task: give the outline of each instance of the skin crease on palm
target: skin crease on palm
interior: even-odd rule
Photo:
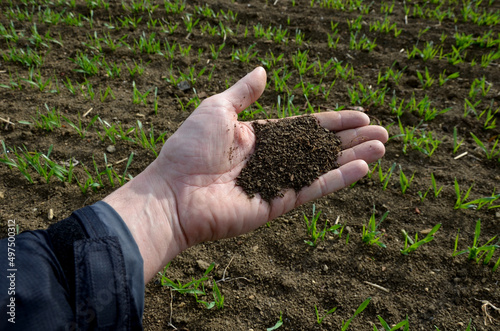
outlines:
[[[236,236],[250,231],[304,203],[316,199],[345,187],[358,180],[368,172],[367,164],[375,161],[385,154],[384,144],[388,139],[387,131],[383,127],[370,125],[368,116],[358,111],[327,112],[314,114],[322,126],[337,133],[342,142],[342,153],[338,159],[340,167],[323,175],[309,186],[296,193],[292,190],[286,191],[283,197],[273,199],[270,205],[258,196],[250,199],[236,183],[236,179],[255,146],[255,136],[250,122],[238,122],[238,114],[257,100],[264,91],[266,80],[265,69],[258,67],[226,91],[204,100],[174,134],[167,140],[159,156],[149,167],[127,184],[104,199],[122,216],[138,245],[144,260],[144,274],[146,283],[164,266],[178,254],[189,247],[201,242]]]

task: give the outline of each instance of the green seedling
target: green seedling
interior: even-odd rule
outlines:
[[[276,57],[272,51],[271,50],[268,54],[266,51],[266,55],[265,58],[258,57],[258,58],[263,66],[268,70],[279,65],[279,62],[281,62],[285,54],[283,53],[277,56]]]
[[[254,119],[255,115],[256,115],[260,113],[264,114],[265,118],[269,118],[264,108],[263,108],[261,104],[256,101],[253,105],[256,109],[254,111],[253,107],[250,107],[244,110],[238,114],[238,118],[239,120],[243,120]]]
[[[431,87],[435,80],[430,74],[427,67],[425,67],[425,74],[423,75],[418,70],[416,71],[417,75],[418,78],[424,90],[427,88]]]
[[[293,56],[292,54],[292,60],[293,66],[297,69],[300,76],[304,75],[316,65],[314,63],[309,65],[308,64],[308,50],[303,51],[302,53],[299,49]]]
[[[401,134],[394,137],[403,137],[403,153],[407,154],[408,147],[415,149],[428,156],[431,157],[441,142],[440,140],[433,138],[432,132],[427,132],[423,130],[418,130],[418,127],[422,124],[422,120],[416,127],[408,127],[404,128],[401,122],[398,117],[399,126]]]
[[[371,245],[375,244],[383,248],[386,248],[386,245],[379,241],[384,235],[377,230],[379,226],[385,219],[388,215],[389,211],[385,212],[378,223],[376,222],[375,215],[375,210],[374,210],[369,220],[368,224],[363,224],[362,235],[362,241],[367,244]]]
[[[477,116],[478,114],[477,110],[476,112],[476,108],[481,102],[481,100],[476,101],[474,104],[469,100],[466,97],[464,104],[464,111],[463,118],[465,118],[469,115],[468,114],[472,112],[473,113]]]
[[[371,299],[370,297],[364,301],[357,309],[352,317],[348,320],[344,322],[343,320],[342,322],[342,326],[341,331],[346,331],[348,328],[353,319],[363,311],[368,305]]]
[[[73,85],[71,81],[67,76],[66,79],[66,83],[64,80],[63,83],[67,88],[70,93],[74,95],[76,93],[76,89]]]
[[[382,74],[382,71],[379,71],[377,81],[377,85],[379,85],[382,83],[387,82],[392,78],[397,86],[398,84],[399,86],[399,82],[403,75],[405,70],[406,70],[406,67],[399,71],[394,71],[393,68],[395,66],[396,62],[395,60],[391,66],[391,67],[386,70],[385,74]],[[394,90],[394,94],[395,96],[395,92]]]
[[[285,64],[285,66],[278,69],[277,70],[273,69],[272,74],[272,78],[271,78],[274,82],[274,88],[276,92],[281,93],[286,92],[289,94],[291,92],[287,84],[287,82],[290,78],[292,74],[292,71],[288,72],[288,68]],[[270,85],[271,81],[271,79],[269,83]]]
[[[139,63],[138,63],[134,60],[133,59],[134,65],[135,66],[130,66],[124,61],[131,78],[133,79],[137,76],[139,76],[143,74],[145,70],[145,68],[142,62],[142,60],[141,58]],[[146,64],[147,65],[149,62],[146,63]]]
[[[418,238],[418,233],[415,234],[415,240],[413,240],[403,228],[402,232],[405,238],[404,248],[400,251],[404,255],[408,255],[408,254],[413,252],[418,249],[422,245],[431,241],[434,239],[434,234],[438,231],[441,226],[440,222],[439,224],[435,225],[425,238],[419,241]]]
[[[222,309],[224,304],[224,297],[221,293],[217,283],[213,280],[213,293],[214,301],[208,302],[202,300],[197,297],[200,296],[205,296],[206,294],[204,282],[208,280],[208,274],[212,271],[215,266],[215,263],[212,263],[203,274],[202,278],[198,279],[191,278],[193,280],[183,285],[180,281],[172,281],[166,276],[166,272],[171,263],[169,262],[162,272],[158,273],[161,277],[161,285],[170,287],[173,290],[182,294],[192,294],[195,298],[198,303],[202,303],[207,309],[211,309],[216,306],[218,309]]]
[[[213,294],[215,305],[218,309],[222,309],[224,304],[224,297],[221,293],[215,281],[213,281]]]
[[[293,105],[294,95],[289,96],[287,101],[285,95],[283,99],[283,105],[282,103],[280,94],[279,96],[278,94],[276,107],[277,113],[279,118],[284,118],[288,116],[290,117],[294,116],[301,115],[300,107]]]
[[[389,181],[396,166],[396,163],[393,163],[391,167],[384,173],[381,166],[381,162],[382,161],[378,160],[378,171],[380,183],[383,185],[383,190],[385,190],[387,188]],[[375,169],[374,167],[373,172]]]
[[[321,318],[320,316],[316,305],[314,306],[315,310],[316,318],[318,324],[321,324],[323,322],[324,318],[331,314],[332,314],[336,311],[337,307],[335,307],[329,310],[330,311],[325,311],[325,313]]]
[[[158,113],[158,106],[159,102],[158,91],[158,87],[155,87],[155,91],[154,95],[153,106],[154,114],[157,115]]]
[[[82,139],[85,138],[86,135],[88,131],[93,125],[98,118],[98,115],[95,115],[85,127],[82,126],[82,120],[80,114],[81,113],[78,113],[77,117],[79,122],[75,123],[74,124],[71,120],[64,116],[62,116],[63,120],[71,127],[75,130]]]
[[[458,78],[459,76],[459,72],[456,72],[447,76],[446,73],[446,69],[441,73],[439,75],[439,86],[442,86],[447,82],[452,79]]]
[[[107,86],[105,91],[104,92],[100,89],[99,88],[99,93],[101,102],[105,102],[109,95],[114,101],[116,98],[112,90],[109,86]]]
[[[462,194],[458,183],[455,177],[454,185],[455,191],[457,198],[454,209],[478,209],[478,210],[487,205],[488,209],[499,208],[500,205],[492,205],[496,200],[500,198],[500,194],[496,194],[493,192],[492,196],[479,198],[468,202],[465,201],[469,197],[472,187],[475,185],[473,184]]]
[[[373,23],[370,23],[369,26],[370,31],[389,33],[394,30],[394,37],[398,37],[402,30],[398,29],[396,23],[391,23],[391,22],[387,14],[386,14],[383,21],[377,21]]]
[[[147,97],[151,91],[151,89],[143,93],[140,93],[138,89],[136,87],[135,81],[133,81],[133,95],[132,93],[133,98],[133,100],[132,98],[134,104],[139,104],[142,102],[145,107],[147,104]]]
[[[153,152],[156,158],[158,156],[158,152],[156,150],[156,146],[158,142],[162,142],[162,146],[165,142],[165,137],[168,132],[166,131],[161,134],[157,137],[155,137],[153,123],[151,125],[148,136],[146,133],[140,121],[137,121],[137,125],[135,129],[135,134],[136,142],[144,148]]]
[[[119,183],[122,187],[126,182],[128,180],[134,179],[133,178],[131,174],[128,174],[128,178],[126,175],[129,167],[132,162],[134,154],[132,151],[127,161],[127,163],[122,175],[119,175],[114,169],[112,170],[115,177],[119,182]]]
[[[104,69],[106,72],[107,77],[114,79],[116,78],[120,78],[120,76],[122,68],[119,66],[114,62],[110,63],[112,64],[107,64],[109,63],[103,59],[102,61],[102,65]]]
[[[18,153],[16,148],[9,148],[8,152],[3,140],[1,140],[3,151],[3,155],[0,159],[0,163],[7,165],[10,169],[15,168],[19,170],[23,176],[27,179],[29,183],[34,183],[33,179],[29,171],[28,172],[29,167],[29,163],[27,161],[23,156],[24,155]],[[16,160],[9,158],[8,155],[13,153],[16,157]]]
[[[443,186],[441,186],[438,190],[435,178],[432,172],[431,174],[431,179],[433,191],[434,193],[434,197],[438,197],[440,193],[443,188]]]
[[[203,274],[202,278],[196,280],[193,278],[189,283],[183,284],[179,281],[172,281],[166,276],[166,272],[171,263],[170,261],[164,268],[163,272],[158,272],[161,277],[160,282],[162,286],[166,286],[177,292],[181,294],[192,294],[196,296],[199,295],[206,295],[205,291],[200,289],[200,285],[209,279],[207,275],[212,271],[215,266],[215,263],[212,263]]]
[[[491,63],[492,62],[499,59],[500,57],[500,51],[492,51],[487,54],[482,55],[481,60],[481,67],[483,68],[487,68]]]
[[[459,231],[457,235],[454,246],[453,257],[466,253],[468,253],[468,259],[473,260],[478,264],[483,258],[483,264],[486,265],[489,263],[496,249],[500,247],[500,238],[494,244],[492,243],[496,238],[498,236],[495,236],[489,240],[483,245],[479,247],[479,240],[481,223],[480,219],[476,222],[474,238],[472,246],[465,249],[461,251],[457,251],[458,242],[459,236]],[[494,266],[496,271],[497,266],[498,262]]]
[[[123,126],[119,123],[113,123],[112,125],[102,119],[98,118],[105,132],[103,135],[97,131],[100,140],[101,140],[103,143],[106,137],[114,144],[116,144],[116,137],[120,138],[120,139],[125,141],[129,141],[136,144],[136,141],[128,136],[128,135],[136,130],[133,127],[126,130],[124,130]]]
[[[444,56],[447,58],[449,64],[456,65],[465,62],[464,60],[467,54],[466,50],[462,53],[460,49],[454,48],[456,47],[452,45],[452,52],[449,53]]]
[[[274,326],[271,327],[266,329],[268,331],[273,331],[279,328],[283,325],[282,313],[280,310],[280,314],[279,319]]]
[[[485,77],[484,76],[480,79],[475,78],[473,82],[471,85],[468,97],[473,101],[475,101],[478,94],[482,95],[481,96],[481,97],[485,97],[491,89],[492,85],[491,83],[487,82]]]
[[[217,49],[214,44],[212,44],[210,45],[211,55],[213,60],[217,60],[220,54],[220,53],[225,46],[225,43],[222,43]]]
[[[182,13],[185,9],[186,5],[186,1],[177,0],[175,1],[164,1],[164,6],[166,14],[178,14]]]
[[[403,329],[403,331],[409,331],[409,323],[408,316],[406,316],[406,319],[397,324],[391,328],[387,322],[379,315],[377,317],[382,325],[384,331],[396,331],[401,329],[402,327]],[[374,324],[374,331],[378,331],[377,327]]]
[[[304,214],[303,216],[306,223],[307,230],[307,234],[311,236],[312,241],[304,240],[304,242],[313,247],[315,247],[318,239],[324,240],[326,233],[329,232],[338,233],[335,231],[341,227],[340,223],[330,227],[327,226],[328,220],[326,220],[324,225],[323,230],[319,230],[317,226],[318,221],[321,214],[320,210],[317,214],[315,204],[313,204],[313,211],[311,220]]]
[[[246,50],[244,49],[234,49],[234,46],[232,51],[231,56],[232,61],[237,60],[238,60],[245,63],[249,63],[251,59],[255,57],[257,55],[258,51],[252,52],[252,49],[257,45],[255,44],[251,44]]]
[[[424,192],[426,193],[423,193],[420,191],[417,192],[418,197],[419,195],[420,201],[420,202],[424,202],[431,188],[430,187]]]
[[[119,22],[120,21],[122,29],[123,28],[130,28],[133,30],[137,29],[137,28],[139,24],[142,21],[143,17],[142,16],[137,18],[138,17],[131,17],[127,16],[122,19],[119,17],[117,18]]]
[[[33,67],[32,66],[29,70],[28,75],[28,79],[21,79],[24,81],[34,88],[39,90],[41,92],[45,91],[46,89],[51,87],[52,85],[52,79],[50,76],[48,79],[44,80],[40,71],[38,68],[36,73]]]
[[[354,50],[365,50],[369,52],[370,52],[377,46],[376,42],[376,38],[372,41],[369,40],[367,36],[363,34],[359,39],[359,41],[357,38],[359,31],[356,31],[356,33],[353,33],[352,30],[350,34],[349,49]]]
[[[365,86],[360,82],[358,82],[358,89],[355,85],[351,88],[348,87],[348,94],[350,98],[352,105],[358,105],[362,106],[367,105],[382,106],[384,103],[385,95],[387,91],[386,87],[379,89],[374,89],[370,86]]]
[[[494,103],[492,99],[490,106],[484,110],[479,114],[477,118],[480,119],[484,116],[485,116],[485,121],[483,125],[484,130],[491,130],[495,128],[496,128],[496,117],[500,110],[500,107],[495,110],[493,110],[493,105]]]
[[[488,160],[492,160],[498,156],[498,160],[500,161],[500,144],[499,146],[500,137],[495,140],[491,149],[488,149],[482,141],[476,136],[471,132],[470,133],[474,140],[477,144],[485,153]]]
[[[453,132],[453,154],[457,154],[455,153],[459,150],[458,149],[462,144],[464,140],[465,139],[458,141],[457,134],[457,127],[454,127]]]
[[[195,85],[197,80],[203,75],[207,68],[206,66],[201,69],[196,75],[195,70],[195,66],[191,66],[186,74],[179,69],[178,68],[179,77],[179,82],[182,81],[186,81],[190,83],[193,87]]]
[[[454,184],[455,191],[457,198],[454,208],[455,209],[468,209],[474,207],[474,205],[469,203],[465,203],[466,198],[467,199],[474,184],[471,185],[463,195],[461,191],[457,180],[455,177]]]
[[[407,178],[407,177],[402,170],[401,166],[399,164],[400,174],[400,183],[402,194],[406,194],[405,193],[410,186],[415,174],[415,172],[414,171],[410,179]]]
[[[85,54],[80,51],[77,54],[76,58],[72,59],[70,57],[70,60],[79,66],[79,69],[75,69],[75,72],[83,73],[85,75],[91,76],[96,75],[99,71],[99,66],[101,65],[100,60],[99,62],[100,58],[98,55],[94,55],[91,59]]]
[[[46,103],[45,107],[47,111],[46,115],[42,114],[38,108],[37,111],[37,118],[32,118],[34,121],[34,127],[42,129],[46,131],[52,131],[56,128],[60,128],[62,125],[61,120],[61,116],[58,110],[55,108],[50,109]],[[22,124],[32,125],[32,123],[27,121],[18,121]]]
[[[82,94],[87,99],[94,100],[95,96],[95,92],[91,83],[87,80],[85,80],[85,82],[81,85],[80,86],[80,90]]]
[[[140,53],[153,54],[158,54],[163,56],[163,53],[161,51],[161,41],[155,38],[156,34],[154,32],[149,35],[149,37],[146,37],[146,35],[144,31],[143,33],[139,38],[134,40],[134,50],[136,50],[140,52]]]

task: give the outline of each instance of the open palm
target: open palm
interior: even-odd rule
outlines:
[[[353,111],[331,112],[316,114],[322,126],[337,133],[341,137],[343,151],[338,160],[340,167],[322,176],[297,194],[293,190],[286,191],[283,197],[274,199],[270,205],[258,196],[250,199],[236,183],[236,179],[255,147],[255,136],[250,122],[239,122],[237,114],[256,101],[263,91],[266,83],[265,69],[257,68],[225,92],[207,99],[199,106],[166,143],[156,161],[156,169],[162,169],[160,174],[164,183],[158,182],[174,201],[169,201],[170,207],[174,206],[177,216],[171,226],[176,233],[175,237],[180,247],[186,248],[203,241],[219,239],[238,235],[252,230],[301,204],[340,189],[356,181],[367,173],[367,164],[383,156],[385,150],[383,144],[388,139],[386,130],[377,126],[368,126],[369,120],[365,114]]]

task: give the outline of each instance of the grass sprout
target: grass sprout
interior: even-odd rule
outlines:
[[[400,184],[402,193],[405,194],[405,193],[410,186],[415,174],[415,172],[414,171],[410,179],[409,180],[402,170],[401,166],[399,166],[400,170]]]
[[[348,328],[353,319],[363,311],[368,305],[371,300],[371,298],[369,297],[359,306],[352,317],[348,320],[344,322],[343,320],[342,322],[342,326],[341,331],[346,331]]]
[[[500,239],[493,243],[497,236],[495,236],[489,240],[483,245],[479,247],[479,242],[481,223],[480,218],[476,223],[474,237],[472,245],[465,249],[457,252],[458,241],[459,237],[459,231],[455,239],[454,250],[452,256],[454,257],[463,254],[468,253],[468,259],[473,260],[478,264],[483,258],[483,264],[486,265],[489,263],[496,249],[500,247]],[[495,266],[494,272],[498,266],[498,261]]]
[[[467,202],[466,201],[469,196],[471,191],[474,184],[473,184],[464,192],[461,191],[458,182],[455,177],[454,185],[455,191],[457,198],[454,209],[480,209],[488,204],[488,209],[499,208],[500,205],[492,205],[494,201],[498,200],[500,198],[500,194],[493,194],[488,197],[484,197],[480,198]]]
[[[362,235],[362,241],[367,244],[371,245],[375,244],[383,248],[386,248],[386,245],[379,240],[384,236],[381,232],[377,230],[379,226],[385,219],[388,215],[389,211],[385,212],[377,224],[375,216],[375,210],[371,216],[369,220],[368,224],[363,224]]]
[[[500,161],[500,146],[499,144],[500,138],[498,138],[494,141],[493,146],[489,150],[486,146],[478,137],[471,132],[470,133],[474,140],[477,144],[485,153],[488,160],[490,160],[497,157],[498,155],[498,161]]]
[[[409,324],[408,315],[405,320],[402,321],[395,325],[391,328],[387,322],[379,315],[377,317],[382,325],[384,331],[392,331],[401,330],[402,327],[403,329],[403,331],[408,331],[409,329]],[[374,324],[374,331],[378,331],[378,330]]]
[[[453,132],[453,154],[457,154],[455,153],[459,150],[458,149],[462,144],[464,140],[465,139],[458,141],[457,134],[457,127],[454,127]]]
[[[305,214],[303,216],[306,223],[307,230],[307,234],[310,235],[312,240],[304,240],[304,242],[313,247],[315,247],[318,239],[324,240],[324,238],[327,232],[332,232],[336,233],[336,230],[342,227],[340,224],[336,224],[330,227],[327,226],[328,220],[326,220],[323,229],[319,230],[317,225],[320,215],[321,215],[321,211],[316,212],[315,204],[313,204],[312,217],[310,220]]]
[[[403,255],[407,255],[412,252],[413,252],[418,249],[422,245],[431,241],[434,239],[434,234],[438,231],[441,226],[441,224],[436,224],[432,229],[427,235],[425,238],[419,241],[418,238],[418,233],[415,234],[415,240],[413,240],[403,228],[402,232],[405,238],[404,248],[400,251]]]
[[[318,324],[321,324],[323,322],[324,318],[333,313],[336,311],[337,307],[335,307],[327,311],[325,311],[325,313],[321,318],[317,307],[315,304],[314,309],[315,307],[316,320]]]
[[[280,312],[279,320],[277,321],[275,325],[271,327],[266,329],[266,331],[273,331],[279,328],[283,325],[283,321],[282,312]]]
[[[391,167],[384,173],[381,166],[381,162],[382,161],[378,160],[378,171],[380,183],[383,185],[383,190],[385,190],[387,188],[389,181],[396,166],[396,163],[393,163]],[[373,171],[374,171],[376,167],[374,167]]]

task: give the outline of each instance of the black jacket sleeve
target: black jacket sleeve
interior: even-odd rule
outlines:
[[[144,301],[143,261],[138,248],[128,228],[121,218],[110,206],[103,202],[99,202],[94,205],[77,210],[68,218],[51,226],[46,230],[27,231],[13,237],[0,240],[0,269],[3,274],[0,278],[0,303],[3,312],[0,318],[0,330],[142,330],[142,320]]]

